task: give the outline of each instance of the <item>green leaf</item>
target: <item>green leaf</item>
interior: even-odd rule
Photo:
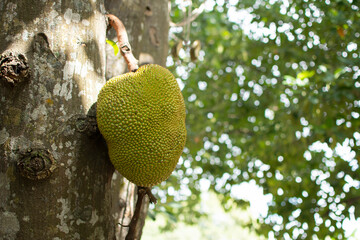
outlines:
[[[341,75],[346,72],[345,71],[343,68],[339,68],[335,70],[334,75],[335,79],[339,78],[340,76]]]
[[[116,56],[119,52],[119,48],[116,42],[112,41],[113,40],[106,39],[106,43],[107,43],[111,46],[113,47],[114,51],[114,55]]]
[[[312,77],[315,73],[315,71],[305,71],[298,73],[297,76],[298,79],[303,80],[306,78],[308,78]]]

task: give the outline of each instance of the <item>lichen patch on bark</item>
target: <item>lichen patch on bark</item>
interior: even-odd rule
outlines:
[[[63,198],[61,198],[56,201],[62,204],[61,205],[62,209],[60,213],[56,215],[59,220],[60,220],[60,224],[57,225],[57,227],[59,230],[60,231],[66,233],[66,234],[70,232],[69,227],[67,224],[67,222],[69,219],[70,208],[68,200]]]
[[[8,138],[9,138],[9,134],[4,127],[0,132],[0,145],[5,143]]]
[[[20,225],[15,213],[11,212],[0,212],[0,237],[1,235],[3,239],[15,239],[17,233],[20,229]]]

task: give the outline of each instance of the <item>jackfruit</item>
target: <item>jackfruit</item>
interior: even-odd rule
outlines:
[[[135,72],[130,72],[111,79],[105,84],[98,95],[97,108],[97,122],[100,131],[107,143],[110,159],[115,168],[127,179],[139,186],[148,187],[158,184],[167,179],[175,168],[184,148],[186,138],[185,115],[185,106],[183,96],[175,78],[169,70],[156,64],[143,65]]]

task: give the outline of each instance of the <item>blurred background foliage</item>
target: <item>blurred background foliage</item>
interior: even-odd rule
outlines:
[[[164,204],[153,209],[151,214],[162,212],[188,223],[195,223],[203,213],[198,207],[202,192],[210,190],[216,192],[225,210],[230,210],[232,206],[249,206],[245,196],[251,192],[239,192],[241,183],[254,181],[270,199],[267,211],[257,217],[258,225],[251,225],[258,234],[277,239],[323,239],[327,236],[337,239],[346,239],[344,228],[349,219],[360,218],[360,179],[359,158],[360,136],[359,130],[360,84],[359,54],[360,34],[360,0],[287,0],[283,1],[273,0],[240,1],[208,0],[172,1],[170,16],[172,24],[170,31],[170,45],[173,54],[168,58],[168,68],[176,75],[186,101],[188,138],[185,150],[177,168],[169,180],[154,190]]]
[[[197,223],[192,225],[187,224],[183,222],[176,222],[176,227],[171,229],[167,227],[171,221],[168,216],[158,214],[156,221],[146,220],[146,226],[143,231],[141,240],[159,240],[163,239],[182,240],[192,239],[196,240],[200,239],[205,240],[265,240],[266,238],[259,236],[248,228],[247,225],[252,224],[252,225],[257,224],[254,220],[251,220],[251,212],[238,209],[234,209],[229,212],[225,212],[216,195],[212,192],[205,193],[202,193],[200,205],[202,210],[208,213],[207,215],[197,219]]]

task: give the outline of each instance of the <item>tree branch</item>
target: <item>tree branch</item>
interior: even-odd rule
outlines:
[[[108,21],[110,25],[114,28],[117,34],[119,48],[121,53],[125,60],[128,66],[128,70],[131,72],[135,72],[138,68],[138,61],[133,55],[131,48],[126,31],[126,29],[122,22],[115,16],[111,14],[107,14]]]
[[[205,4],[203,3],[202,3],[199,8],[194,9],[191,13],[189,18],[187,18],[181,22],[178,23],[170,22],[170,27],[181,27],[186,25],[192,22],[203,12],[205,8]]]

